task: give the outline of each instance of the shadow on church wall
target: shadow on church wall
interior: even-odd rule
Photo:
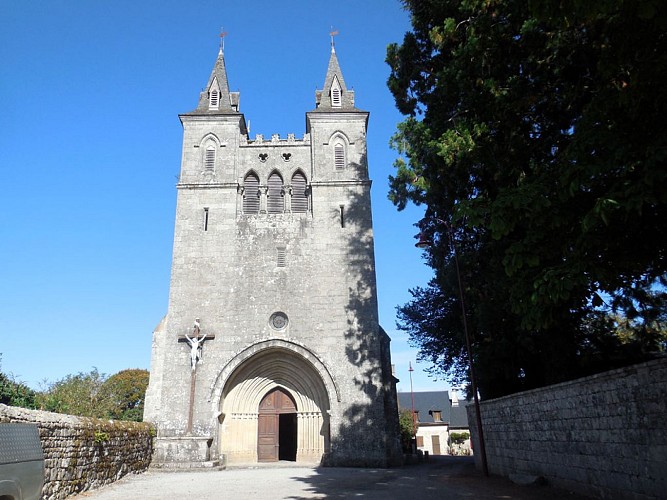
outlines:
[[[323,458],[323,465],[339,465],[369,467],[396,465],[401,464],[402,456],[398,442],[398,415],[395,391],[395,384],[392,373],[389,346],[390,339],[379,325],[374,255],[370,190],[368,185],[368,192],[358,193],[353,191],[348,194],[348,203],[344,210],[345,240],[347,246],[346,257],[348,261],[348,268],[357,274],[357,282],[348,288],[349,300],[346,306],[347,318],[347,328],[344,333],[346,358],[354,368],[353,382],[366,398],[366,403],[358,402],[347,407],[336,429],[331,430],[331,453]],[[360,172],[366,169],[366,157],[362,156],[360,164],[354,164],[347,167]]]

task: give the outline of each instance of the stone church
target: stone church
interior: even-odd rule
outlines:
[[[378,322],[373,233],[366,142],[369,113],[355,107],[355,93],[346,86],[333,43],[323,87],[315,93],[315,108],[307,113],[304,137],[249,137],[246,120],[239,107],[239,92],[230,92],[222,47],[195,110],[179,116],[183,129],[182,163],[177,188],[177,204],[168,312],[153,334],[150,382],[145,401],[145,420],[155,424],[157,431],[154,465],[165,467],[203,467],[219,464],[289,461],[354,466],[388,466],[400,462],[396,390],[391,368],[389,338]]]

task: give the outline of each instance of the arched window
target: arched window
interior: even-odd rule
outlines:
[[[341,98],[341,88],[338,80],[335,76],[332,84],[330,93],[331,97],[331,103],[333,107],[341,107],[342,103]]]
[[[220,92],[218,83],[216,77],[209,88],[209,109],[219,109]]]
[[[243,214],[255,214],[259,213],[260,200],[259,195],[259,178],[253,173],[249,173],[244,180],[243,207]]]
[[[217,89],[215,89],[211,91],[210,96],[210,107],[213,108],[217,108],[219,104],[219,97]]]
[[[213,171],[215,166],[215,158],[216,154],[214,145],[211,144],[206,147],[204,159],[204,164],[205,170],[209,171]]]
[[[284,200],[283,181],[278,173],[274,172],[269,176],[268,185],[267,211],[271,214],[282,213],[284,212]]]
[[[336,142],[334,145],[334,166],[336,170],[345,169],[346,165],[345,145],[341,142]]]
[[[306,213],[308,210],[308,197],[306,179],[304,175],[300,172],[296,172],[293,176],[291,181],[292,189],[291,207],[293,213]]]

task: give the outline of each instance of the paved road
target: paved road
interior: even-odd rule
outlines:
[[[193,472],[161,472],[151,470],[143,474],[127,476],[111,485],[73,497],[78,500],[123,500],[134,499],[147,500],[171,498],[185,498],[194,500],[243,499],[263,500],[270,499],[288,499],[359,498],[365,500],[383,500],[396,498],[412,500],[437,499],[493,499],[532,500],[573,500],[583,498],[546,486],[518,486],[501,477],[484,477],[475,469],[471,459],[467,457],[431,457],[430,462],[391,469],[334,468],[300,467],[284,463],[266,467],[248,466],[219,471]]]

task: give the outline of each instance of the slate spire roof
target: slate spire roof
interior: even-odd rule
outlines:
[[[323,88],[322,90],[316,90],[316,111],[324,111],[328,112],[335,111],[360,111],[354,107],[354,91],[348,89],[345,83],[335,50],[333,42],[331,48],[331,52]]]
[[[240,92],[230,92],[227,75],[224,57],[224,52],[221,46],[215,63],[207,84],[200,94],[199,103],[194,113],[233,114],[238,113]],[[211,94],[217,91],[217,100],[211,100]],[[217,103],[217,105],[212,104]]]

